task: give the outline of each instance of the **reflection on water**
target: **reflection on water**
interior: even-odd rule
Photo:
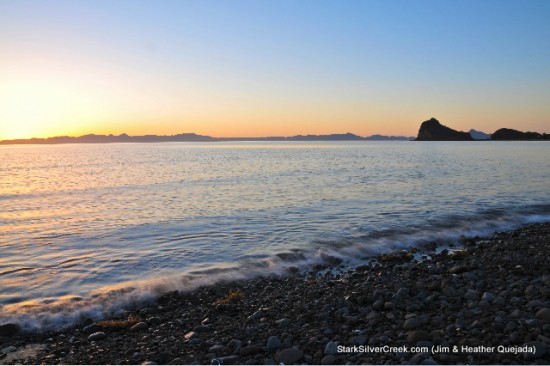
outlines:
[[[103,287],[209,269],[255,266],[271,261],[276,254],[301,250],[304,256],[339,247],[349,250],[387,243],[391,233],[406,234],[457,228],[457,232],[484,227],[498,227],[499,222],[512,223],[537,214],[544,220],[550,212],[550,144],[542,142],[475,142],[467,143],[399,142],[227,143],[92,144],[12,147],[0,147],[0,304],[73,296],[86,296]],[[491,225],[482,225],[484,219],[491,220]]]

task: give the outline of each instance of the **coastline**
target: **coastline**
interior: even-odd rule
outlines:
[[[464,248],[450,253],[445,250],[436,254],[434,246],[378,256],[367,265],[339,274],[291,271],[283,276],[274,276],[220,283],[183,293],[173,292],[160,297],[156,303],[145,305],[123,317],[95,323],[92,318],[74,328],[40,334],[5,334],[0,337],[0,363],[13,364],[142,364],[147,361],[159,364],[302,364],[388,363],[439,364],[473,363],[478,364],[547,364],[550,357],[550,270],[547,265],[550,252],[550,223],[528,225],[510,232],[498,233],[489,238],[464,239]],[[426,347],[415,351],[411,347]],[[422,260],[411,260],[414,255]]]

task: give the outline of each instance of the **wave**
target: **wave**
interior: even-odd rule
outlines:
[[[540,205],[513,210],[505,209],[491,209],[474,216],[453,215],[413,228],[393,228],[315,242],[310,250],[292,250],[281,252],[267,258],[254,258],[244,259],[234,265],[214,266],[173,276],[123,283],[98,289],[87,297],[69,295],[58,298],[50,298],[7,304],[0,307],[0,323],[18,323],[24,332],[39,332],[62,329],[74,326],[88,318],[96,320],[117,316],[133,310],[152,302],[161,295],[171,291],[190,291],[202,286],[215,284],[224,281],[244,280],[260,276],[275,275],[282,275],[290,269],[308,271],[323,269],[336,265],[348,269],[365,263],[377,255],[397,250],[411,248],[422,248],[429,243],[435,243],[441,248],[460,243],[467,237],[487,237],[498,231],[509,231],[528,224],[550,222],[550,205]],[[29,270],[26,268],[18,268],[13,271]]]

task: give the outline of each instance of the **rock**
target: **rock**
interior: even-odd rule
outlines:
[[[239,353],[240,353],[241,356],[248,356],[259,352],[262,350],[258,347],[254,346],[248,346],[241,348]]]
[[[268,352],[273,352],[281,348],[283,346],[282,345],[278,337],[276,336],[272,336],[268,339],[266,348]]]
[[[335,364],[336,358],[334,355],[327,355],[322,358],[321,363],[323,365],[331,365]]]
[[[144,322],[139,322],[130,328],[130,331],[135,332],[137,332],[148,329],[148,327],[146,323]]]
[[[255,313],[248,317],[248,320],[252,320],[251,321],[259,319],[263,317],[264,317],[264,313],[261,311],[256,311]]]
[[[157,362],[162,365],[167,364],[173,359],[174,359],[174,355],[172,352],[168,351],[162,351],[164,352],[160,352],[156,358]]]
[[[283,363],[286,364],[291,364],[296,362],[300,360],[303,356],[303,352],[295,348],[286,348],[279,352],[277,356],[278,361]]]
[[[397,291],[396,296],[399,298],[405,298],[409,297],[410,290],[407,288],[401,288]]]
[[[431,341],[431,336],[427,333],[425,331],[419,330],[414,330],[407,333],[407,342],[412,345],[416,345],[418,342],[423,341]]]
[[[276,321],[276,323],[278,327],[285,328],[289,326],[291,321],[285,318],[284,319],[280,319]]]
[[[217,344],[212,346],[208,349],[208,353],[218,354],[219,353],[224,349],[224,346],[220,344]]]
[[[212,329],[210,325],[206,325],[203,324],[196,326],[194,329],[195,332],[202,333],[210,332]]]
[[[102,327],[100,326],[96,323],[93,323],[89,325],[84,327],[82,330],[83,333],[87,334],[91,334],[102,330]]]
[[[230,356],[225,356],[218,358],[214,359],[211,361],[211,365],[229,365],[238,364],[239,362],[239,356],[235,355],[228,355]]]
[[[151,325],[160,325],[161,323],[161,319],[158,317],[151,317],[147,319],[147,323]]]
[[[535,348],[535,354],[529,353],[524,354],[526,357],[532,359],[541,358],[546,355],[548,348],[548,347],[545,343],[538,341],[533,341],[526,343],[526,346],[533,347]]]
[[[414,318],[410,318],[405,321],[403,325],[403,328],[407,330],[412,330],[417,329],[420,325],[420,323],[418,319]]]
[[[482,301],[486,301],[490,303],[496,298],[496,295],[490,292],[484,292],[481,298]]]
[[[448,127],[443,125],[435,118],[430,118],[432,119],[426,121],[421,124],[416,140],[417,141],[468,141],[473,139],[469,133],[456,131]]]
[[[539,319],[544,321],[546,322],[550,322],[550,309],[548,308],[540,308],[542,309],[538,310],[535,316]]]
[[[200,337],[198,333],[194,331],[190,331],[184,335],[184,339],[189,340]]]
[[[325,348],[324,353],[326,355],[333,355],[337,354],[337,345],[335,342],[331,341],[332,342],[328,342]]]
[[[8,337],[13,335],[19,332],[20,328],[21,327],[17,324],[13,323],[8,323],[0,326],[0,336],[3,336]]]
[[[491,136],[491,140],[538,140],[543,139],[543,135],[539,133],[535,132],[524,132],[512,129],[505,128],[501,128],[494,132]]]
[[[464,296],[465,299],[472,301],[477,301],[479,298],[479,294],[476,290],[470,289],[469,288]]]
[[[438,364],[433,358],[429,357],[429,358],[423,360],[420,364],[423,365],[438,365]]]
[[[104,332],[95,332],[88,337],[88,341],[95,341],[103,339],[107,336],[106,335]]]
[[[384,305],[384,301],[382,300],[378,300],[374,302],[372,306],[374,310],[376,310],[378,311],[383,309]]]

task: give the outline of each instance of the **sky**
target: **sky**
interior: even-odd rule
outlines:
[[[466,0],[462,1],[242,0],[175,0],[61,1],[1,0],[0,5],[0,139],[89,134],[174,134],[191,132],[218,137],[285,136],[304,134],[354,133],[363,136],[375,134],[415,136],[422,121],[434,117],[454,129],[466,131],[472,128],[490,133],[501,127],[550,133],[550,1]]]

